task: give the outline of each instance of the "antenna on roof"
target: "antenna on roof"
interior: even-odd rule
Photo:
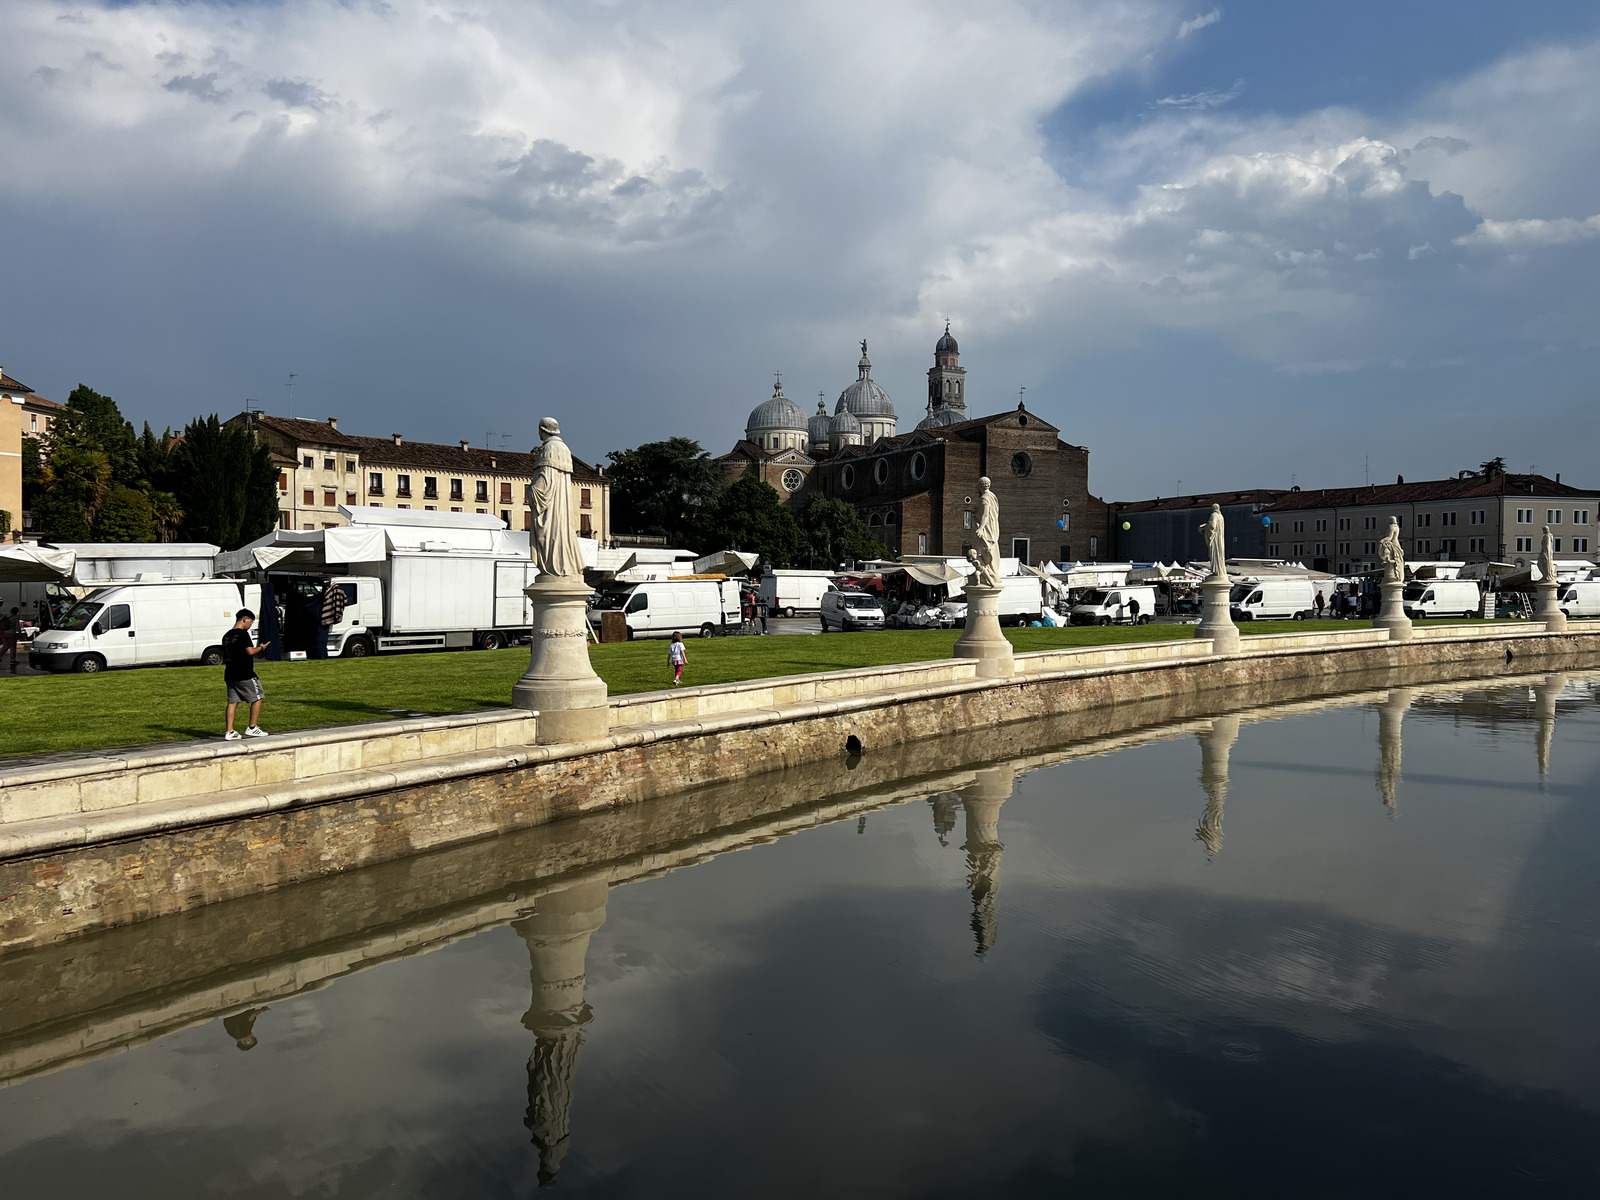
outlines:
[[[288,405],[290,418],[294,418],[294,404],[293,400],[295,381],[297,377],[296,373],[290,373],[286,385],[289,391]]]
[[[485,436],[485,449],[491,449],[490,441],[493,437],[497,436],[501,438],[502,444],[501,448],[504,449],[507,443],[511,439],[512,435],[508,433],[504,433],[496,434],[491,431],[486,431]]]
[[[245,398],[246,413],[259,413],[261,410],[261,402],[253,398]]]

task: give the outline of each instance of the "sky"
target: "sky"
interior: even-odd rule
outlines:
[[[959,340],[974,414],[1026,404],[1091,452],[1091,490],[1119,500],[1207,490],[1443,477],[1491,458],[1600,487],[1592,444],[1600,350],[1600,11],[1590,0],[1288,3],[1133,0],[728,4],[715,0],[485,0],[452,6],[391,0],[86,4],[29,0],[1,6],[0,366],[50,398],[86,382],[156,427],[257,404],[373,435],[531,448],[540,416],[554,414],[582,458],[681,433],[723,453],[781,370],[785,390],[809,410],[853,381],[862,338],[907,430],[922,416],[932,348],[947,319]]]

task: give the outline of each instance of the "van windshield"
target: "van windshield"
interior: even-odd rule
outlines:
[[[1416,601],[1421,599],[1428,585],[1416,583],[1406,584],[1403,593],[1403,599],[1412,601]]]
[[[841,597],[840,603],[847,608],[858,609],[866,609],[879,607],[877,600],[869,596],[863,595],[847,595]]]
[[[1231,589],[1229,599],[1230,603],[1236,605],[1243,603],[1250,595],[1255,586],[1254,584],[1237,584]]]
[[[95,617],[104,607],[102,603],[91,601],[81,601],[73,606],[56,624],[57,630],[70,631],[80,631],[85,629],[91,624]]]
[[[1103,605],[1107,598],[1107,592],[1097,589],[1090,589],[1081,594],[1078,604],[1098,607]]]

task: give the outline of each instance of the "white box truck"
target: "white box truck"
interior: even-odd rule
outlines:
[[[604,607],[620,608],[626,617],[628,638],[668,638],[675,632],[708,638],[740,627],[740,586],[737,580],[668,579],[638,584],[625,591],[614,592],[601,601]]]
[[[1283,577],[1236,583],[1230,593],[1230,609],[1235,620],[1288,619],[1310,619],[1314,614],[1315,586],[1308,577]]]
[[[1450,579],[1439,579],[1430,581],[1415,581],[1405,585],[1402,595],[1402,605],[1405,615],[1413,619],[1428,617],[1449,617],[1474,618],[1482,614],[1482,593],[1478,583],[1472,580]]]
[[[40,633],[33,641],[28,658],[31,667],[55,671],[97,672],[110,668],[198,663],[215,666],[222,662],[221,642],[240,608],[258,609],[260,587],[232,579],[132,582],[98,589],[74,605],[54,628]]]
[[[768,569],[760,580],[757,591],[758,597],[766,602],[771,613],[793,618],[798,614],[816,614],[820,612],[823,594],[835,588],[832,573],[824,570]]]

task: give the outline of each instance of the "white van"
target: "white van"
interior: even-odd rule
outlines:
[[[1308,619],[1313,616],[1316,588],[1310,579],[1289,577],[1269,579],[1235,585],[1230,592],[1230,609],[1235,620],[1286,619]]]
[[[864,592],[836,591],[827,592],[822,598],[820,613],[821,629],[825,633],[835,628],[842,631],[885,628],[885,614],[877,598]]]
[[[145,582],[121,584],[96,590],[73,606],[54,628],[37,635],[29,652],[29,666],[56,671],[97,672],[108,668],[186,663],[221,664],[221,641],[242,606],[255,610],[260,587],[231,580]]]
[[[770,613],[792,618],[799,613],[820,613],[822,597],[833,587],[832,573],[824,570],[777,570],[769,568],[759,581],[757,596],[767,603]]]
[[[626,619],[629,638],[669,638],[675,632],[707,638],[728,630],[737,630],[740,624],[739,584],[732,580],[662,580],[637,585],[628,592],[621,605]]]
[[[1069,613],[1071,624],[1078,625],[1148,624],[1155,612],[1155,589],[1149,585],[1106,589],[1089,589],[1072,607]],[[1137,614],[1132,606],[1137,601]]]
[[[1450,579],[1406,583],[1402,596],[1402,605],[1405,615],[1414,619],[1426,617],[1454,617],[1471,618],[1480,616],[1482,611],[1482,596],[1478,583],[1470,580]]]
[[[1600,580],[1572,582],[1564,585],[1558,602],[1561,609],[1566,616],[1574,618],[1600,616]]]

